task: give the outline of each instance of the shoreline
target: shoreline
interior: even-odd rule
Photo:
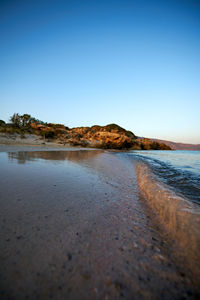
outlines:
[[[161,229],[159,224],[154,224],[155,218],[139,190],[135,164],[108,151],[96,149],[90,151],[86,148],[73,148],[72,152],[66,147],[65,151],[42,151],[25,152],[23,158],[18,150],[10,156],[0,153],[2,171],[0,175],[1,188],[0,192],[1,204],[0,216],[2,232],[2,240],[0,248],[1,264],[3,276],[0,280],[0,291],[5,291],[3,296],[18,299],[24,299],[27,295],[32,299],[44,298],[65,299],[98,299],[146,299],[177,299],[181,296],[187,299],[193,299],[200,294],[196,279],[179,253],[179,249]]]
[[[199,205],[189,200],[183,196],[178,195],[171,188],[160,181],[157,177],[144,162],[136,163],[136,169],[138,181],[138,185],[149,207],[157,214],[159,222],[163,225],[166,231],[177,244],[177,245],[187,260],[196,277],[200,277],[200,270],[197,262],[200,262],[200,255],[199,251],[200,247],[200,238],[199,234],[200,230],[200,209]]]
[[[15,152],[22,151],[20,152],[27,151],[67,151],[86,150],[100,150],[102,149],[92,148],[86,148],[75,146],[62,146],[54,144],[42,145],[26,144],[0,144],[0,152]]]

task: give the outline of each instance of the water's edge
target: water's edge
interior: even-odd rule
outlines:
[[[148,203],[157,214],[161,222],[167,230],[170,235],[177,243],[181,250],[181,252],[186,258],[191,269],[195,275],[200,276],[199,264],[200,258],[200,210],[199,206],[191,202],[184,198],[177,195],[167,186],[159,181],[159,180],[148,166],[148,165],[142,162],[136,162],[136,169],[138,181],[138,184],[142,194],[148,202]]]

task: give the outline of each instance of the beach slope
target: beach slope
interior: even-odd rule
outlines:
[[[135,166],[122,156],[100,150],[81,150],[77,151],[54,151],[20,152],[12,151],[0,153],[0,161],[1,165],[0,180],[1,185],[0,194],[0,208],[1,243],[0,248],[1,266],[0,291],[2,299],[92,299],[181,299],[194,299],[199,295],[199,291],[191,273],[184,264],[173,246],[159,227],[155,225],[154,216],[143,200],[138,188]]]

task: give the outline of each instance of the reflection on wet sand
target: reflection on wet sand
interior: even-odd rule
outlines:
[[[28,161],[33,161],[38,159],[49,160],[53,160],[62,161],[66,160],[76,162],[80,162],[80,161],[93,158],[93,157],[103,153],[103,150],[78,150],[74,151],[49,151],[21,152],[8,152],[8,156],[9,160],[18,160],[16,161],[20,164],[24,164]]]

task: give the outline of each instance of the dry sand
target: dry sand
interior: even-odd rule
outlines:
[[[23,139],[19,134],[12,134],[0,133],[0,152],[27,151],[44,151],[57,150],[61,151],[66,150],[76,150],[85,149],[85,148],[79,147],[75,147],[68,145],[70,144],[65,144],[58,141],[50,141],[49,139],[45,139],[45,140],[40,136],[32,134],[25,134]]]
[[[94,151],[83,150],[75,151],[12,152],[7,148],[10,152],[0,152],[0,164],[1,168],[0,177],[0,219],[1,233],[0,256],[1,261],[0,284],[1,299],[60,299],[89,300],[102,299],[106,300],[129,299],[196,299],[200,294],[191,274],[166,236],[156,223],[156,219],[143,200],[139,193],[136,174],[134,165],[127,160],[113,153],[98,150]]]
[[[0,143],[1,147],[2,145],[9,146],[7,145],[20,146],[37,146],[45,148],[53,147],[56,148],[61,147],[66,148],[71,147],[67,144],[63,143],[60,141],[53,141],[49,139],[45,139],[42,137],[38,135],[30,134],[26,134],[22,136],[22,135],[15,133],[14,134],[0,133]]]

